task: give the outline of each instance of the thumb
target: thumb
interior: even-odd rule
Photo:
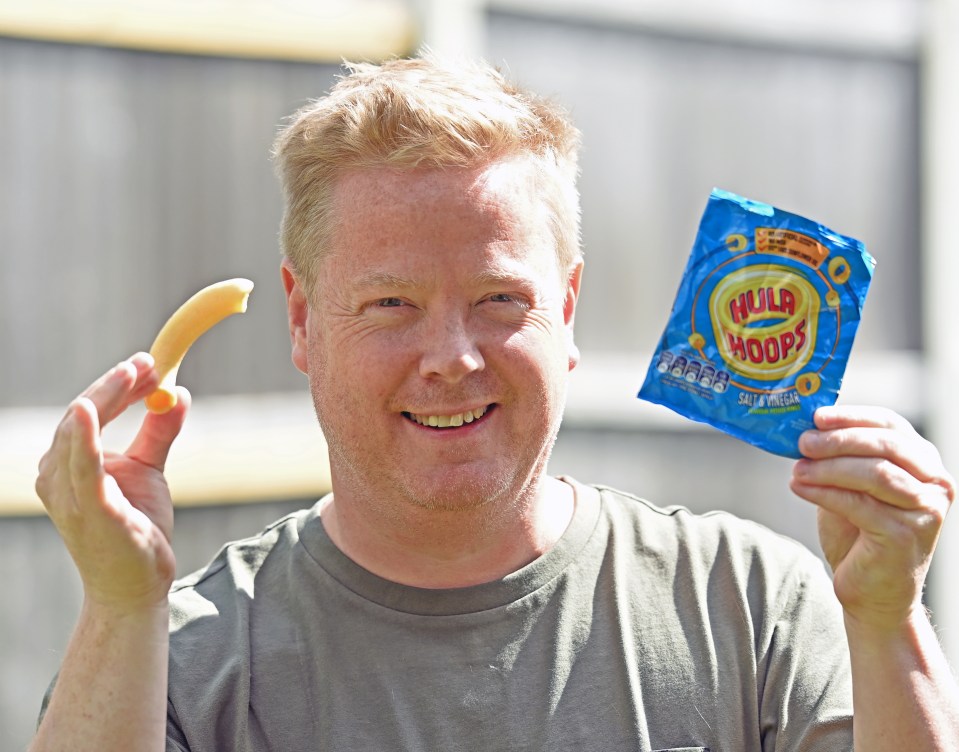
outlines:
[[[148,412],[138,432],[126,452],[126,456],[163,472],[173,441],[179,434],[184,424],[191,402],[191,395],[183,386],[177,386],[177,404],[163,415]]]

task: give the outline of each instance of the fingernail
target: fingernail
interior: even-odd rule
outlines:
[[[154,366],[154,360],[152,355],[147,352],[139,352],[130,357],[130,362],[134,364],[138,368],[149,368]]]
[[[807,453],[817,447],[820,442],[820,436],[819,432],[810,430],[801,434],[798,443],[800,452]]]

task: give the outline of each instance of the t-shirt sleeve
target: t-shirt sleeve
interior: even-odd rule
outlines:
[[[58,678],[59,672],[53,676],[53,678],[49,684],[43,696],[39,713],[37,720],[36,729],[38,730],[48,709],[52,694]]]
[[[176,711],[172,703],[168,701],[167,727],[166,736],[166,752],[190,752],[190,748],[177,719]]]
[[[810,555],[798,560],[791,577],[785,582],[764,655],[760,656],[764,670],[760,695],[760,721],[764,752],[839,752],[852,749],[852,689],[848,650],[840,605],[834,594],[830,578],[821,562]]]

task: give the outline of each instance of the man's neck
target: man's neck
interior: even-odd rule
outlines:
[[[425,588],[459,588],[496,580],[523,567],[546,552],[558,541],[571,521],[575,505],[575,495],[571,485],[555,478],[545,477],[529,498],[509,508],[447,511],[411,507],[407,504],[386,514],[382,512],[383,499],[375,506],[335,492],[321,511],[321,519],[327,533],[338,548],[356,563],[377,575],[398,583]]]

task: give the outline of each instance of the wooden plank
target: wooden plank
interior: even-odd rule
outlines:
[[[927,409],[931,438],[937,445],[945,465],[954,475],[959,474],[959,400],[956,396],[956,375],[959,371],[959,352],[955,344],[955,318],[951,313],[955,298],[955,286],[959,276],[959,259],[955,251],[955,201],[959,193],[959,143],[955,140],[959,126],[959,91],[956,84],[956,73],[959,69],[959,0],[933,0],[926,4],[929,20],[923,76],[924,167],[922,231],[923,245],[923,312],[925,353],[928,363],[928,379],[912,388],[922,392]],[[959,515],[954,508],[946,521],[932,566],[928,591],[942,643],[953,666],[959,666],[959,604],[955,596],[955,573],[959,564]]]
[[[417,39],[413,15],[404,3],[394,0],[365,0],[362,4],[345,0],[286,0],[282,2],[219,0],[91,0],[80,2],[69,0],[0,1],[0,35],[64,42],[192,54],[292,60],[338,62],[342,59],[380,59],[412,52]]]
[[[923,5],[912,0],[803,0],[799,2],[777,2],[757,3],[753,0],[729,0],[719,3],[708,0],[519,0],[486,0],[487,9],[497,12],[527,14],[540,18],[560,18],[592,24],[600,23],[664,34],[736,43],[774,45],[781,48],[834,50],[915,59],[919,52]]]
[[[214,397],[195,400],[187,423],[172,450],[166,473],[177,506],[208,505],[319,497],[331,488],[326,444],[317,423],[310,398],[306,393],[281,393],[232,397]],[[57,408],[0,410],[0,517],[45,514],[34,488],[38,462],[47,449],[63,411]],[[133,437],[143,413],[142,408],[133,408],[104,433],[105,448],[121,451]]]

